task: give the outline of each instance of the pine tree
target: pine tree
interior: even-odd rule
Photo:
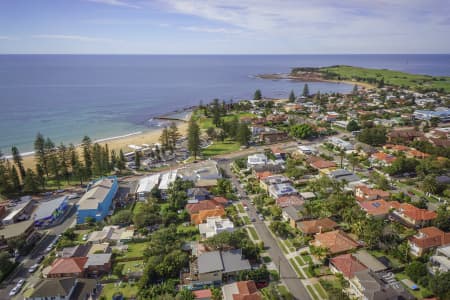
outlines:
[[[289,102],[293,103],[293,101],[294,103],[296,99],[295,94],[293,90],[292,89],[289,95]]]
[[[358,86],[355,84],[353,88],[352,94],[355,95],[358,93]]]
[[[10,189],[8,174],[8,171],[5,164],[5,159],[3,158],[3,154],[0,150],[0,194],[2,194],[8,192]]]
[[[242,121],[239,125],[239,128],[237,134],[237,141],[243,146],[247,146],[250,140],[251,136],[251,132],[247,124],[243,122]]]
[[[15,166],[10,166],[9,173],[9,177],[11,180],[12,188],[14,193],[19,193],[21,189],[20,180],[17,170]]]
[[[39,184],[37,179],[34,173],[31,169],[27,169],[25,179],[24,177],[24,182],[23,191],[26,193],[34,193],[38,192],[39,188],[38,189]]]
[[[42,167],[44,170],[45,174],[48,174],[47,165],[47,161],[45,153],[45,141],[44,136],[40,133],[38,133],[35,140],[34,144],[35,156],[36,157],[38,162]]]
[[[45,187],[46,180],[45,176],[45,172],[42,166],[38,163],[36,166],[36,173],[37,171],[36,179],[38,183],[42,188],[44,191]]]
[[[193,157],[194,155],[194,159],[198,158],[197,157],[200,153],[200,129],[198,125],[195,120],[191,117],[188,128],[188,149],[190,152]]]
[[[51,173],[58,187],[59,190],[60,188],[60,179],[61,181],[60,167],[56,155],[52,154],[49,158],[48,163],[49,173]]]
[[[159,140],[161,143],[162,148],[165,149],[169,147],[170,142],[169,131],[167,127],[164,127],[163,129],[160,137]]]
[[[113,169],[117,168],[118,160],[118,158],[115,150],[111,150],[111,159],[110,163],[111,167],[111,170],[115,170]]]
[[[262,98],[262,94],[260,90],[258,88],[254,93],[253,101],[254,100],[261,100]]]
[[[87,136],[85,136],[82,141],[83,155],[83,157],[85,169],[84,175],[85,173],[88,179],[89,178],[92,176],[92,163],[91,144],[91,139]]]
[[[221,120],[221,110],[219,104],[219,100],[214,98],[212,106],[213,124],[217,127],[219,127]]]
[[[308,84],[305,84],[304,86],[302,95],[305,97],[309,97],[309,89]]]
[[[23,160],[19,151],[17,147],[16,146],[12,146],[11,151],[13,157],[13,161],[17,167],[18,167],[20,176],[22,180],[23,181],[25,177],[25,170],[23,164]]]
[[[108,144],[105,144],[105,146],[103,148],[102,162],[103,168],[103,173],[105,174],[109,173],[112,169],[111,166],[110,157],[109,148]]]
[[[141,156],[139,151],[135,151],[135,165],[136,169],[140,169],[141,163]]]
[[[61,143],[57,150],[58,152],[57,154],[59,162],[60,173],[66,180],[68,184],[69,182],[69,167],[68,154],[67,147],[62,143]]]
[[[177,126],[175,122],[172,122],[169,128],[169,137],[172,148],[173,149],[175,149],[177,141],[181,138],[181,134],[180,134]]]
[[[118,169],[121,170],[125,169],[125,162],[126,162],[124,154],[122,150],[121,148],[119,152]]]

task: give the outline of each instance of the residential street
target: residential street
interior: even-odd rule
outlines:
[[[4,280],[0,286],[0,300],[13,299],[24,299],[22,293],[27,287],[35,284],[40,280],[39,276],[40,272],[38,270],[32,274],[28,272],[28,268],[35,264],[37,260],[40,256],[45,255],[45,248],[54,240],[56,236],[62,233],[74,223],[76,215],[76,210],[74,206],[72,208],[62,223],[54,227],[40,231],[42,237],[30,253],[22,259],[20,265],[10,274],[8,278]],[[12,298],[8,295],[10,291],[15,285],[19,279],[24,279],[27,281],[19,294]]]
[[[269,231],[264,221],[260,221],[257,215],[256,208],[248,202],[248,213],[250,218],[255,218],[256,222],[253,223],[258,234],[264,244],[267,251],[277,267],[279,267],[281,280],[284,282],[294,297],[300,300],[311,299],[306,289],[291,266],[274,238]],[[224,170],[226,174],[230,177],[233,184],[237,189],[239,194],[246,195],[246,192],[241,187],[235,175],[231,171],[229,167],[230,161],[226,160],[221,161],[220,165]]]

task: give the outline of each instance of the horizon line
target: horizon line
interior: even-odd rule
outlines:
[[[450,52],[446,53],[276,53],[278,54],[270,53],[216,53],[0,53],[1,56],[14,55],[111,55],[120,56],[124,55],[149,56],[210,56],[279,56],[302,55],[367,55],[450,55]]]

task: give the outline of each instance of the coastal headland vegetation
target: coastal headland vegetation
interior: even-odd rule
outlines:
[[[307,81],[349,81],[367,84],[381,88],[385,85],[395,86],[400,88],[411,89],[420,92],[438,91],[439,92],[450,92],[450,77],[446,76],[435,76],[415,74],[411,74],[403,72],[385,69],[378,69],[366,68],[342,65],[316,68],[306,67],[297,67],[292,69],[289,78]]]

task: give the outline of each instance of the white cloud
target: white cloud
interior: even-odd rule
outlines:
[[[17,37],[13,37],[9,36],[0,35],[0,40],[8,40],[6,41],[18,40],[18,39]]]
[[[114,6],[126,7],[133,8],[140,8],[140,6],[124,1],[120,0],[88,0],[86,1],[92,2],[109,5]]]
[[[65,40],[74,41],[85,42],[117,42],[117,40],[110,39],[104,38],[93,37],[77,35],[73,35],[53,34],[40,34],[36,35],[33,35],[32,38],[39,39],[44,39]]]
[[[179,29],[196,32],[213,33],[235,34],[242,32],[242,30],[238,30],[220,27],[221,28],[210,27],[190,26],[180,26]]]

